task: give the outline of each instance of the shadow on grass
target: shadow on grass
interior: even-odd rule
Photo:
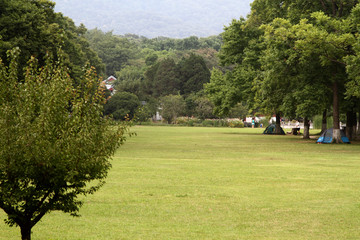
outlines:
[[[253,135],[257,135],[259,136],[264,134],[260,133],[246,133],[232,132],[225,132],[222,134],[229,135],[250,135],[255,136]],[[278,134],[277,136],[279,136]]]

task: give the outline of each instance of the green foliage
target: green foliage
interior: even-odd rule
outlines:
[[[259,84],[258,79],[260,75],[261,65],[259,59],[263,46],[261,35],[261,31],[256,27],[247,24],[247,22],[243,19],[233,21],[230,26],[226,27],[223,35],[223,44],[219,54],[220,62],[229,67],[225,70],[215,69],[212,72],[210,82],[205,88],[209,97],[215,106],[215,114],[222,116],[228,115],[230,109],[234,107],[237,103],[242,102],[246,103],[249,109],[256,109],[255,102],[255,91]]]
[[[194,117],[177,117],[176,119],[176,123],[177,125],[193,127],[229,127],[231,121],[226,120],[228,119],[201,119]],[[238,126],[241,127],[241,124]],[[234,122],[238,122],[237,120]],[[235,123],[234,126],[236,125]]]
[[[232,76],[234,76],[232,72],[228,72],[223,74],[221,70],[217,69],[212,69],[210,83],[205,84],[205,91],[207,95],[211,101],[214,105],[214,114],[220,116],[227,116],[232,108],[238,103],[239,103],[244,96],[241,93],[240,86],[232,80],[238,79]]]
[[[229,117],[232,118],[236,118],[245,119],[248,114],[248,109],[246,105],[242,103],[238,103],[237,105],[232,108],[231,109],[229,112]]]
[[[229,127],[234,128],[244,128],[244,123],[242,121],[238,120],[230,120],[228,124],[229,124]]]
[[[96,68],[99,74],[103,74],[104,67],[97,55],[90,47],[84,36],[86,29],[84,25],[76,26],[72,20],[63,16],[62,14],[54,12],[54,3],[47,0],[35,0],[31,1],[25,0],[13,0],[11,1],[1,0],[0,27],[0,56],[7,65],[6,51],[15,47],[19,47],[21,51],[19,61],[19,78],[23,79],[23,70],[26,66],[26,61],[32,56],[38,57],[40,66],[44,64],[46,52],[51,52],[54,56],[60,43],[63,47],[64,55],[64,63],[70,68],[69,73],[76,80],[81,77],[83,67],[88,63]]]
[[[168,96],[161,97],[160,100],[162,111],[161,109],[161,114],[162,116],[169,124],[174,122],[178,116],[180,116],[184,113],[185,109],[185,101],[182,96],[178,95],[166,95]]]
[[[153,54],[148,56],[147,58],[146,56],[145,62],[147,66],[153,65],[158,59],[158,55],[154,53]]]
[[[115,120],[122,120],[131,119],[133,118],[136,111],[140,104],[140,102],[137,96],[131,93],[127,92],[117,92],[117,93],[110,97],[110,98],[107,102],[104,107],[104,114],[107,115],[112,115]]]
[[[267,0],[254,0],[252,4],[252,9],[251,13],[249,17],[249,23],[255,25],[259,26],[262,24],[268,24],[277,18],[281,18],[288,19],[293,23],[298,23],[302,19],[309,18],[313,12],[318,12],[320,11],[327,15],[338,19],[347,17],[358,2],[358,0],[351,0],[325,1],[303,0],[286,0],[288,1],[278,0],[269,1]]]
[[[353,97],[359,97],[359,86],[357,65],[358,31],[359,7],[354,7],[359,1],[299,1],[295,0],[283,1],[277,0],[273,1],[255,0],[252,5],[252,11],[248,19],[235,20],[227,27],[222,35],[224,43],[219,54],[222,64],[229,66],[225,71],[213,70],[210,83],[206,85],[206,92],[215,106],[215,113],[222,115],[228,114],[230,108],[240,102],[245,102],[250,110],[257,111],[267,114],[285,114],[290,117],[300,117],[309,118],[328,109],[333,98],[333,119],[335,129],[339,128],[341,109],[355,110],[356,102]],[[345,93],[351,101],[344,99]],[[336,139],[341,138],[337,135]]]
[[[154,97],[159,97],[171,94],[181,93],[184,96],[201,91],[203,88],[203,84],[208,82],[210,77],[210,73],[203,58],[194,54],[190,54],[190,56],[182,59],[177,65],[174,60],[170,58],[165,59],[151,66],[145,73],[145,79],[143,88],[146,93]]]
[[[112,32],[103,33],[102,30],[94,29],[87,32],[86,35],[91,47],[96,51],[103,62],[106,66],[106,72],[105,72],[107,76],[114,75],[116,71],[120,71],[123,68],[129,64],[129,60],[132,58],[135,45],[126,38],[121,38],[117,36],[112,34]]]
[[[209,82],[210,78],[210,72],[206,65],[204,59],[200,56],[194,54],[190,54],[189,58],[184,58],[178,63],[177,67],[179,68],[181,85],[181,92],[183,95],[187,95],[191,93],[198,92],[203,89],[203,85],[208,82]]]
[[[258,29],[250,26],[247,26],[244,18],[240,18],[238,21],[234,19],[230,25],[224,28],[224,32],[222,33],[223,43],[220,50],[219,57],[223,65],[238,64],[242,62],[244,58],[245,49],[250,46],[252,40],[258,37],[260,33]]]
[[[213,112],[214,106],[208,98],[204,96],[205,97],[198,97],[194,102],[196,106],[194,110],[194,116],[195,116],[201,119],[212,118],[214,118]]]
[[[136,121],[141,123],[146,122],[148,122],[150,119],[154,114],[152,110],[151,111],[151,106],[148,105],[150,104],[146,104],[146,105],[138,107],[138,108],[135,113],[135,119]]]
[[[109,159],[114,153],[118,146],[125,141],[126,126],[118,126],[114,129],[109,119],[103,117],[103,108],[104,98],[101,85],[93,69],[88,69],[78,81],[78,85],[74,89],[74,80],[70,78],[67,69],[62,62],[63,52],[58,50],[59,59],[55,61],[50,56],[45,56],[45,65],[39,69],[39,63],[35,58],[31,58],[25,71],[24,81],[20,82],[17,76],[19,49],[8,51],[10,67],[6,67],[0,59],[0,189],[0,206],[6,213],[8,217],[7,222],[10,226],[17,225],[21,228],[23,239],[30,239],[31,229],[46,213],[57,210],[76,215],[83,202],[77,196],[95,193],[104,183],[104,179],[111,166]]]
[[[317,115],[313,117],[313,128],[316,129],[322,129],[322,120],[323,116],[321,115]],[[327,117],[327,129],[332,128],[333,126],[333,121],[332,117]]]
[[[122,69],[121,70],[116,72],[117,80],[114,84],[116,90],[122,92],[128,92],[132,93],[136,95],[140,98],[144,95],[144,83],[143,78],[144,70],[139,67],[135,66],[127,66]]]

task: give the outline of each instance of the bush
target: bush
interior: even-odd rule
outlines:
[[[220,119],[219,120],[215,120],[214,123],[214,127],[228,127],[229,125],[227,121]]]
[[[213,127],[214,125],[214,121],[207,119],[205,120],[200,124],[204,127]]]
[[[162,97],[160,100],[162,108],[161,114],[164,120],[166,120],[168,124],[172,123],[176,123],[177,116],[182,115],[185,110],[185,105],[186,107],[185,101],[181,95],[169,95]]]
[[[187,123],[187,126],[194,126],[195,124],[194,125],[194,120],[190,119]]]
[[[229,127],[236,128],[244,128],[244,123],[242,121],[238,120],[231,120],[233,121],[229,121]]]
[[[134,116],[135,112],[139,106],[140,102],[137,96],[131,93],[125,92],[118,92],[112,96],[104,106],[104,114],[107,115],[113,115],[114,119],[119,120],[125,120],[125,119],[127,115],[131,120]]]

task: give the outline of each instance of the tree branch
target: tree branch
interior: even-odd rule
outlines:
[[[36,210],[40,213],[38,215],[34,217],[35,218],[31,220],[31,227],[35,226],[37,222],[39,222],[44,215],[50,210],[52,210],[48,207],[44,209],[41,209],[41,206],[39,206],[38,209],[40,208],[39,212],[38,210]],[[49,205],[52,205],[58,199],[58,195],[56,192],[53,198],[49,200]],[[49,192],[44,196],[39,205],[42,205],[43,203],[50,194],[53,191],[49,190]]]
[[[344,3],[342,2],[340,3],[339,14],[338,13],[339,17],[342,17],[343,13]]]
[[[337,14],[338,7],[336,3],[336,0],[332,0],[332,7],[333,17],[336,17],[336,12]]]
[[[322,5],[324,13],[325,12],[327,12],[327,8],[325,3],[324,0],[320,0],[320,1]]]

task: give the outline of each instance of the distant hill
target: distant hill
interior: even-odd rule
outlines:
[[[151,38],[161,36],[176,38],[183,38],[191,36],[206,37],[219,34],[223,31],[224,25],[229,25],[232,19],[238,19],[242,16],[245,17],[250,11],[250,3],[254,0],[53,0],[56,4],[55,10],[73,19],[78,26],[81,22],[89,29],[98,28],[104,31],[109,31],[113,30],[113,34],[125,34],[130,33],[144,36]]]

